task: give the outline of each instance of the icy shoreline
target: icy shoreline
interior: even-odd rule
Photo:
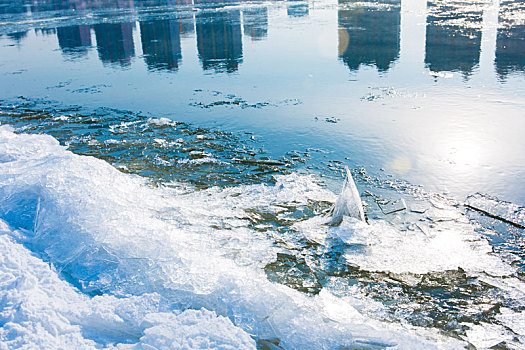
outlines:
[[[3,219],[1,240],[3,253],[2,272],[4,309],[1,336],[4,343],[10,346],[39,346],[54,345],[87,347],[174,346],[233,348],[253,348],[256,340],[278,338],[283,348],[335,348],[339,346],[375,346],[379,344],[403,348],[440,347],[438,340],[456,342],[434,335],[431,342],[410,331],[365,317],[350,305],[324,292],[317,296],[308,296],[281,285],[269,282],[260,267],[262,262],[273,256],[271,243],[245,227],[238,207],[224,205],[231,200],[226,193],[208,191],[184,196],[173,189],[149,187],[142,178],[123,174],[101,160],[72,154],[49,136],[15,134],[11,128],[3,126],[0,130],[1,169],[0,176],[1,213]],[[256,185],[242,190],[248,193],[251,201],[272,201],[279,197],[299,200],[324,194],[323,190],[298,178],[274,186]],[[213,230],[208,226],[219,219],[229,222],[230,230]],[[330,311],[335,305],[348,311],[341,320]],[[85,293],[63,280],[65,275]],[[232,260],[223,255],[237,251]]]

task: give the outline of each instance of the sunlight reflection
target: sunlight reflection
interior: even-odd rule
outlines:
[[[390,169],[399,174],[404,174],[408,172],[412,167],[412,163],[410,159],[408,157],[404,156],[398,156],[390,162],[387,166],[388,169]]]
[[[447,158],[450,163],[455,167],[464,169],[470,166],[478,164],[480,160],[481,156],[481,150],[478,144],[464,139],[460,140],[450,141],[443,145],[445,147],[448,149],[447,154],[448,154]]]

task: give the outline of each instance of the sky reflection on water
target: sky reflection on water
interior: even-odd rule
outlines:
[[[328,152],[330,159],[344,160],[352,166],[363,166],[372,174],[383,176],[382,171],[439,192],[448,192],[460,198],[476,192],[484,192],[525,205],[525,156],[523,152],[525,64],[525,2],[521,1],[359,1],[287,2],[131,1],[0,1],[1,98],[6,100],[20,96],[47,99],[86,106],[105,106],[145,112],[230,131],[250,131],[263,138],[268,152],[279,155],[295,149],[320,148]],[[325,159],[314,160],[321,167]]]

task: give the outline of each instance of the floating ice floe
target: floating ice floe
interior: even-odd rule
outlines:
[[[434,77],[444,78],[446,79],[453,78],[453,73],[449,72],[441,72],[429,71],[429,75],[433,76]]]
[[[177,124],[176,122],[168,118],[162,117],[160,118],[149,118],[147,121],[148,124],[151,124],[161,126],[173,126]]]
[[[487,195],[478,193],[473,195],[468,196],[465,204],[468,208],[473,209],[484,214],[496,219],[510,224],[520,228],[525,228],[525,208],[513,203],[502,201],[494,197]]]

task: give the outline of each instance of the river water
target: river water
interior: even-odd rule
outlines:
[[[0,339],[7,347],[126,348],[313,348],[522,348],[525,342],[525,238],[525,139],[525,1],[470,0],[300,1],[0,1],[0,124],[0,211],[3,305]],[[325,225],[342,183],[344,166],[350,167],[365,207],[368,225],[346,218],[338,228]]]

